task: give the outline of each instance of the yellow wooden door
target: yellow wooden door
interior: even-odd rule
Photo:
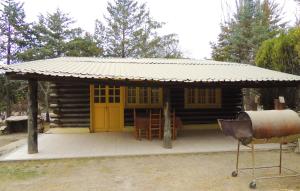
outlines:
[[[107,118],[106,115],[106,107],[101,105],[95,104],[94,109],[94,131],[97,132],[101,131],[105,131],[109,130],[107,128],[107,122],[109,122],[105,119]]]
[[[108,122],[106,118],[107,113],[106,108],[106,100],[107,95],[106,91],[107,91],[105,86],[94,86],[93,89],[93,124],[93,131],[96,132],[103,131],[107,131],[107,124]]]
[[[124,122],[123,123],[124,118],[124,114],[123,93],[123,88],[119,86],[108,86],[108,98],[107,109],[108,127],[109,131],[122,131]]]
[[[91,100],[94,102],[90,104],[94,105],[93,106],[91,114],[92,116],[91,120],[92,120],[92,132],[115,131],[122,131],[124,126],[124,88],[119,86],[96,86],[94,85],[91,89]]]

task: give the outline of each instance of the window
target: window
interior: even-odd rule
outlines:
[[[105,86],[95,85],[94,86],[94,103],[105,103],[106,101],[106,88]]]
[[[120,103],[120,86],[102,86],[98,84],[94,84],[94,103]]]
[[[126,107],[129,108],[155,108],[162,107],[162,88],[150,87],[127,87],[126,90]]]
[[[127,90],[127,100],[128,104],[135,104],[137,100],[136,101],[137,95],[136,88],[132,87],[128,87]]]
[[[139,94],[139,104],[148,104],[149,96],[148,88],[144,87],[142,87],[138,88],[139,92],[138,90]]]
[[[221,106],[221,89],[219,88],[194,88],[186,88],[185,91],[185,108],[220,108]]]
[[[162,100],[161,101],[162,94],[160,90],[162,89],[158,88],[150,88],[151,94],[151,104],[160,104]]]

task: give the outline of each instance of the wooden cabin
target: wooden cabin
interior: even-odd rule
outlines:
[[[90,128],[90,132],[113,131],[122,131],[127,130],[133,127],[134,114],[134,110],[141,113],[145,113],[152,109],[163,109],[163,87],[157,87],[141,86],[143,87],[131,86],[102,85],[99,83],[83,83],[61,82],[52,83],[51,106],[55,115],[52,116],[54,120],[52,126],[56,127],[73,128]],[[181,118],[185,128],[204,128],[203,124],[216,124],[218,118],[234,118],[238,112],[242,110],[242,97],[241,88],[218,88],[210,87],[198,88],[170,87],[171,111],[175,111],[177,116]]]
[[[160,114],[164,119],[164,145],[167,149],[170,142],[170,112],[181,118],[184,127],[216,123],[216,118],[234,118],[237,113],[242,110],[242,88],[284,87],[297,87],[300,91],[300,76],[288,74],[239,63],[220,62],[208,60],[174,59],[162,59],[102,58],[63,57],[59,58],[34,61],[11,65],[0,65],[0,69],[4,70],[7,76],[16,80],[28,80],[28,153],[37,153],[37,81],[52,81],[51,106],[54,112],[55,126],[65,128],[81,128],[91,132],[114,131],[124,131],[134,124],[135,113],[146,113],[152,110],[164,110]]]

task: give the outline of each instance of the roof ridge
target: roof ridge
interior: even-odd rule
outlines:
[[[94,62],[101,63],[114,63],[135,64],[167,64],[186,65],[233,65],[244,66],[248,66],[248,64],[237,63],[233,62],[226,62],[210,60],[187,59],[183,58],[178,59],[162,58],[124,58],[104,57],[61,57],[57,58],[53,58],[56,59],[62,59],[67,62],[73,62],[78,60],[78,62],[91,62],[96,63]]]

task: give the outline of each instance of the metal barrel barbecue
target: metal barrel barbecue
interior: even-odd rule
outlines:
[[[297,113],[291,110],[265,110],[263,111],[247,111],[241,112],[237,115],[237,119],[232,120],[224,119],[218,119],[219,126],[225,135],[232,136],[238,140],[237,154],[236,169],[232,174],[233,177],[237,176],[239,171],[252,169],[253,181],[249,184],[250,188],[256,188],[256,180],[273,178],[290,177],[300,176],[300,173],[294,171],[290,169],[282,167],[282,149],[283,137],[291,135],[300,134],[300,119]],[[255,167],[254,144],[252,139],[269,139],[275,137],[282,138],[280,144],[280,151],[279,166],[273,166]],[[239,157],[240,145],[241,143],[246,146],[249,144],[252,151],[252,168],[239,168]],[[279,176],[257,177],[254,176],[254,169],[270,168],[274,167],[279,167]],[[281,175],[282,168],[295,173],[288,175]]]
[[[266,139],[274,137],[285,137],[290,135],[299,134],[300,132],[300,119],[298,115],[295,111],[289,110],[266,110],[264,111],[247,111],[239,113],[238,118],[238,120],[250,120],[252,125],[253,137],[257,139]]]
[[[300,132],[300,119],[297,113],[291,110],[266,110],[264,111],[250,111],[240,112],[235,120],[228,120],[218,119],[219,125],[225,135],[232,136],[240,141],[245,145],[250,143],[253,138],[260,139],[267,139],[275,137],[285,137],[290,135],[299,134]]]

